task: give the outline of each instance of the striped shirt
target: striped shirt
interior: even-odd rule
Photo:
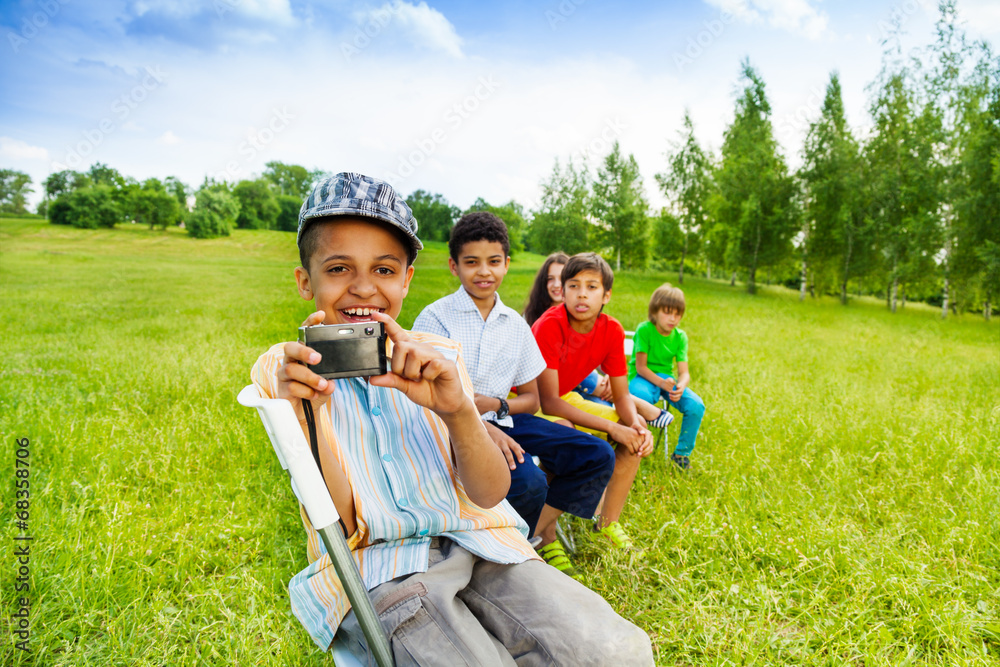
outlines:
[[[492,509],[480,508],[469,499],[454,468],[450,441],[445,425],[436,414],[413,403],[397,390],[371,386],[362,378],[337,379],[330,402],[316,412],[319,445],[331,447],[352,488],[358,529],[347,539],[367,589],[404,575],[426,571],[431,537],[444,535],[481,558],[500,563],[516,563],[538,557],[526,540],[527,526],[505,500]],[[350,606],[321,539],[300,506],[300,512],[307,535],[308,566],[289,581],[291,608],[317,645],[326,651]],[[284,359],[283,344],[275,345],[259,358],[250,375],[264,397],[277,397],[277,371]],[[413,333],[413,339],[430,344],[457,363],[467,395],[472,395],[472,385],[461,359],[459,344],[430,334]]]
[[[537,378],[547,367],[530,328],[517,312],[502,302],[496,293],[494,306],[485,320],[464,287],[460,287],[456,292],[430,304],[418,315],[413,326],[413,330],[433,333],[461,342],[463,356],[467,361],[475,392],[485,396],[506,398],[512,387],[521,385]],[[493,411],[482,414],[481,418],[509,428],[514,425],[510,415],[500,420]]]

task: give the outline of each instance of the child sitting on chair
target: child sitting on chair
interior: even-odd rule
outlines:
[[[683,291],[667,283],[656,289],[651,297],[648,308],[648,320],[637,327],[634,338],[633,354],[629,366],[629,392],[650,402],[662,399],[684,416],[675,450],[670,459],[684,471],[690,467],[690,458],[705,410],[704,401],[688,387],[691,380],[688,365],[688,336],[678,326],[685,313],[686,306]],[[674,369],[675,360],[677,369],[675,374]]]
[[[570,257],[561,251],[548,255],[537,273],[523,311],[523,316],[529,327],[550,308],[563,302],[562,271]],[[611,406],[612,393],[608,377],[594,370],[573,390],[588,400]],[[668,411],[661,409],[639,397],[632,396],[637,411],[651,427],[665,428],[671,423],[673,418]]]
[[[345,528],[352,553],[387,634],[397,665],[514,665],[514,659],[559,664],[653,664],[650,640],[642,630],[618,616],[600,596],[542,561],[528,543],[524,521],[503,500],[511,480],[504,456],[487,434],[474,403],[473,389],[457,343],[436,335],[404,331],[396,322],[414,274],[413,260],[421,247],[411,210],[389,184],[355,173],[342,173],[318,183],[300,210],[298,238],[301,265],[294,271],[299,294],[317,307],[306,324],[349,324],[370,320],[382,322],[388,335],[389,373],[369,378],[323,379],[306,366],[322,361],[319,352],[296,342],[275,345],[256,362],[251,375],[263,397],[288,399],[302,419],[304,401],[310,401],[314,414],[322,472]],[[292,609],[320,649],[327,650],[336,633],[365,665],[369,653],[340,581],[311,524],[303,512],[310,564],[288,584]]]
[[[451,230],[449,242],[449,267],[462,283],[457,291],[427,306],[414,321],[413,331],[428,331],[460,342],[476,394],[476,405],[493,440],[505,454],[511,470],[511,489],[506,498],[528,524],[529,530],[539,539],[538,552],[548,563],[573,577],[576,572],[556,534],[556,521],[566,511],[586,519],[592,518],[613,470],[616,457],[607,441],[533,415],[540,408],[536,379],[546,366],[530,328],[517,312],[503,303],[498,292],[510,264],[508,231],[504,222],[491,212],[479,211],[465,214]],[[544,467],[544,472],[535,465],[531,458],[536,455]],[[517,387],[517,393],[508,397],[510,387]]]
[[[618,321],[603,312],[603,307],[610,299],[614,276],[608,263],[595,253],[581,253],[570,258],[562,272],[564,304],[548,309],[531,328],[547,366],[538,379],[539,393],[542,410],[545,415],[607,436],[615,448],[615,466],[595,528],[619,549],[630,549],[634,544],[618,521],[641,460],[652,452],[653,444],[645,420],[636,412],[635,405],[628,392],[627,367],[624,351],[624,329]],[[612,391],[613,407],[587,401],[573,389],[600,365],[607,373]]]

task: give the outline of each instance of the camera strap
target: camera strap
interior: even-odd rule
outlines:
[[[311,451],[318,469],[322,475],[323,471],[318,450],[318,441],[316,429],[314,413],[312,408],[311,401],[303,399],[302,404],[309,433],[310,445]]]
[[[317,467],[325,483],[325,479],[318,449],[318,441],[314,414],[310,400],[303,400],[302,404],[309,434],[310,448]],[[347,529],[342,518],[338,518],[338,522],[345,537],[348,537]]]

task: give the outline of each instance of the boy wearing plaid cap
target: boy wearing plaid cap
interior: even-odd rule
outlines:
[[[457,343],[431,334],[404,331],[396,322],[414,272],[412,261],[421,246],[411,211],[387,183],[354,173],[341,173],[318,184],[301,208],[298,239],[301,264],[295,272],[299,294],[317,307],[306,323],[348,324],[366,320],[382,321],[389,338],[390,373],[377,377],[325,380],[307,368],[321,359],[317,352],[297,342],[274,345],[255,365],[251,376],[264,397],[288,399],[301,417],[304,399],[312,404],[323,474],[344,523],[352,553],[390,641],[397,665],[505,665],[537,663],[583,664],[653,664],[649,639],[640,629],[618,616],[600,596],[541,562],[526,540],[526,525],[504,500],[511,478],[504,457],[485,432]],[[328,556],[303,511],[310,564],[288,584],[293,611],[322,650],[328,648],[335,634],[364,662],[368,649]],[[587,610],[584,614],[565,614],[567,608]]]

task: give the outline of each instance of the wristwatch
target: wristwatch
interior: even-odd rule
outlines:
[[[509,406],[507,402],[504,398],[498,398],[500,404],[500,408],[496,412],[497,419],[502,419],[506,418],[509,414]]]

